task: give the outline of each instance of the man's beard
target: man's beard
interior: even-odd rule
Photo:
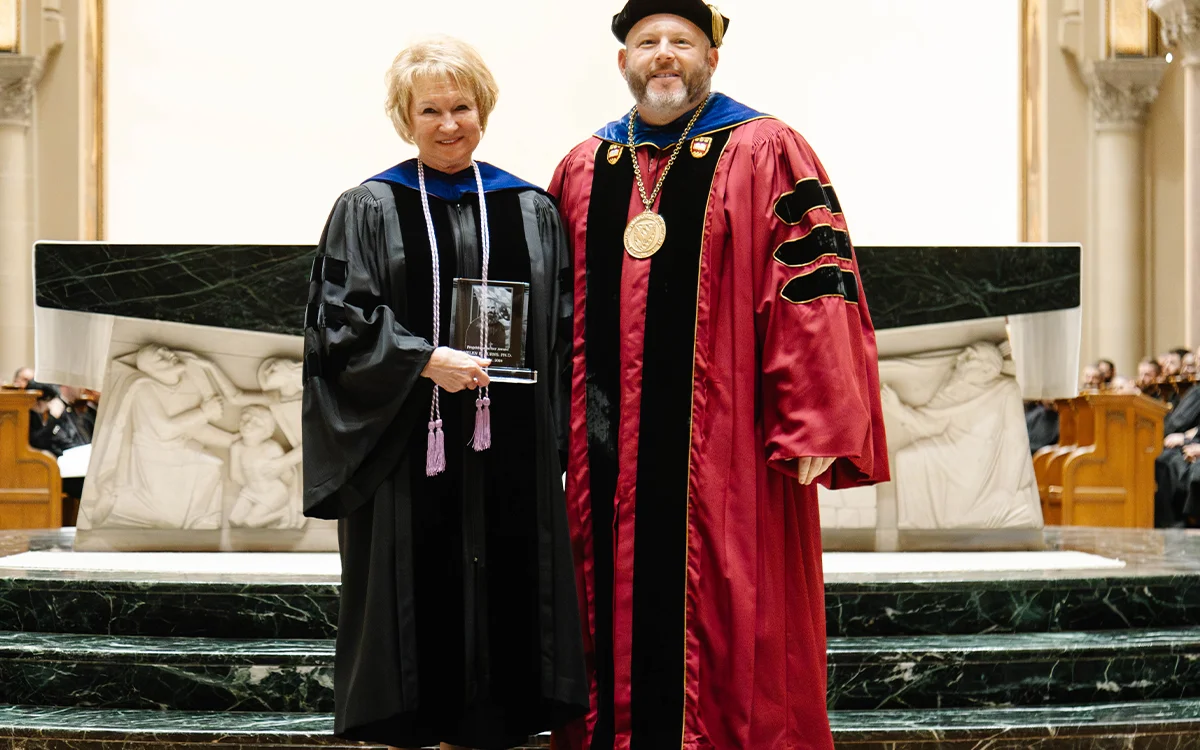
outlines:
[[[697,100],[710,86],[713,71],[706,65],[694,71],[659,69],[653,70],[644,76],[637,74],[630,68],[626,67],[625,76],[630,91],[641,109],[663,112],[669,112],[682,109],[689,103]],[[674,86],[671,92],[649,91],[649,80],[655,75],[664,71],[679,72],[683,85],[683,91]]]

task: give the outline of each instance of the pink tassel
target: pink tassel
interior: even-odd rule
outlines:
[[[491,445],[490,404],[490,398],[486,396],[480,396],[476,402],[475,430],[472,440],[472,447],[477,452],[489,449]]]
[[[426,472],[429,477],[435,476],[444,472],[446,468],[446,462],[443,427],[443,423],[441,419],[429,421],[429,431],[427,445],[427,459]]]

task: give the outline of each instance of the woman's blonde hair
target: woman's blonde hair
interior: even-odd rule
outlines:
[[[414,86],[418,80],[450,80],[466,95],[473,99],[479,113],[481,127],[486,129],[489,116],[494,109],[498,98],[498,87],[492,74],[480,55],[472,46],[460,40],[449,37],[437,37],[418,42],[401,51],[394,60],[386,75],[387,96],[385,109],[400,137],[407,143],[413,144],[411,110]]]

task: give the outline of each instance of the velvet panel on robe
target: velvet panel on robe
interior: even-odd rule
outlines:
[[[875,339],[844,217],[827,175],[806,141],[775,119],[759,118],[712,132],[696,131],[703,145],[685,143],[655,208],[667,223],[666,245],[650,260],[633,260],[622,249],[626,221],[641,210],[628,147],[596,137],[580,145],[561,163],[550,191],[558,197],[574,252],[576,309],[568,495],[592,691],[589,717],[557,736],[562,745],[579,750],[652,750],[831,749],[827,715],[824,598],[817,488],[798,484],[797,458],[837,458],[820,483],[838,490],[888,479]],[[671,153],[648,145],[637,150],[647,185],[653,184]]]
[[[496,384],[491,388],[493,448],[478,454],[468,447],[474,423],[475,393],[441,394],[448,468],[440,477],[425,476],[426,439],[433,383],[420,375],[434,350],[431,249],[418,192],[402,185],[371,181],[342,195],[332,211],[314,265],[305,338],[304,462],[306,514],[338,520],[343,570],[335,674],[336,733],[343,738],[408,747],[446,742],[477,748],[507,748],[582,714],[588,701],[560,459],[566,436],[563,375],[570,368],[570,259],[554,202],[537,190],[509,189],[487,192],[492,246],[490,279],[531,282],[526,351],[540,377],[537,385]],[[452,278],[479,276],[481,259],[478,197],[473,191],[454,200],[430,199],[441,264],[441,342],[449,342]]]

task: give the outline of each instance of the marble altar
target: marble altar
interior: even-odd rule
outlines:
[[[154,503],[187,504],[191,510],[141,516],[136,524],[96,503],[106,490],[103,450],[88,475],[80,544],[102,538],[118,547],[151,537],[173,546],[182,535],[224,548],[316,549],[336,542],[321,525],[296,528],[302,522],[285,511],[290,478],[279,463],[300,450],[281,405],[238,403],[227,392],[267,394],[271,389],[256,381],[256,372],[269,359],[296,361],[313,248],[306,246],[201,246],[40,243],[35,247],[37,366],[42,379],[102,389],[106,396],[99,429],[105,440],[128,440],[134,431],[164,429],[164,416],[189,423],[186,431],[168,430],[178,444],[171,456],[139,459],[145,465],[188,464],[194,488],[155,492]],[[1075,396],[1079,346],[1080,252],[1079,245],[1025,245],[1005,247],[857,247],[860,271],[877,331],[894,481],[878,487],[820,495],[828,545],[899,550],[904,534],[933,532],[921,544],[938,546],[937,533],[946,532],[945,545],[958,546],[972,531],[1035,531],[1042,526],[1019,400]],[[119,410],[108,393],[125,379],[138,380],[137,353],[150,344],[195,356],[177,383],[147,386],[166,400],[154,417],[105,426]],[[221,500],[212,489],[194,489],[220,474]],[[148,468],[141,487],[155,486],[158,469]],[[212,365],[204,378],[188,374],[203,361]],[[220,505],[220,528],[210,528],[217,515],[197,509]],[[234,386],[222,389],[216,372],[225,372]],[[1004,544],[1023,544],[1018,537],[1005,537]],[[278,427],[266,438],[270,420]]]
[[[302,347],[293,326],[284,325],[278,305],[287,305],[286,289],[292,284],[304,295],[302,263],[311,261],[312,247],[178,249],[152,260],[115,253],[105,246],[69,242],[38,253],[39,325],[38,354],[48,376],[65,383],[90,384],[104,393],[78,519],[80,549],[336,550],[336,524],[305,519],[302,514],[301,445]],[[122,305],[103,310],[119,289]],[[64,310],[63,300],[71,300],[76,309]],[[105,348],[95,346],[95,337],[107,340]],[[290,284],[293,273],[300,273],[301,283]]]

